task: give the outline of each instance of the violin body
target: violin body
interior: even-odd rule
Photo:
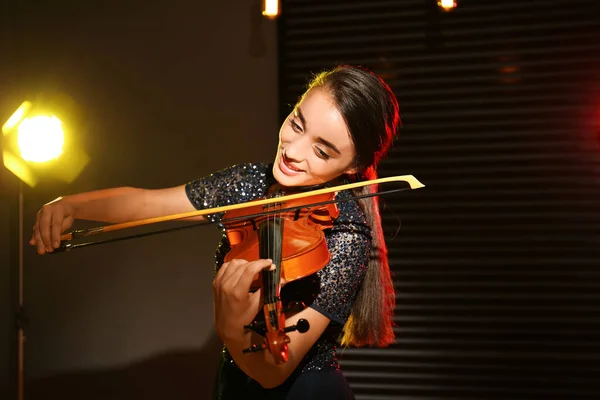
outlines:
[[[225,257],[225,262],[235,259],[243,259],[247,261],[254,261],[260,259],[272,259],[275,268],[261,272],[255,279],[251,289],[262,288],[264,323],[255,321],[244,328],[253,330],[264,337],[264,343],[250,347],[244,352],[252,352],[268,349],[272,355],[276,364],[287,362],[289,337],[286,333],[295,330],[306,332],[309,326],[307,321],[301,319],[296,326],[285,327],[285,316],[280,298],[281,278],[288,282],[311,275],[325,266],[330,259],[323,230],[333,226],[333,220],[338,217],[339,211],[336,202],[316,207],[305,207],[305,205],[333,200],[334,192],[309,197],[299,200],[265,206],[250,207],[246,209],[227,212],[222,219],[231,248]],[[245,217],[258,214],[257,218]],[[276,209],[287,209],[281,212]]]
[[[325,240],[324,229],[332,228],[334,219],[339,216],[339,209],[335,203],[312,208],[302,209],[271,214],[252,219],[244,219],[240,222],[228,223],[228,219],[238,219],[246,215],[252,215],[267,211],[272,211],[273,207],[286,208],[301,207],[302,205],[329,201],[333,199],[335,193],[329,193],[286,202],[281,205],[257,206],[246,209],[230,211],[226,213],[222,220],[230,243],[231,249],[225,257],[225,262],[235,259],[243,259],[247,261],[252,261],[262,258],[259,254],[259,241],[258,234],[260,225],[275,218],[283,220],[283,230],[281,270],[281,276],[286,283],[313,274],[325,266],[330,261],[330,256]],[[258,281],[256,278],[253,288],[257,287]]]

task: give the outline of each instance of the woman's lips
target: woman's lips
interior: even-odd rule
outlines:
[[[280,158],[279,167],[279,168],[285,175],[292,176],[297,174],[303,172],[303,171],[295,167],[287,162],[284,155],[282,154]]]

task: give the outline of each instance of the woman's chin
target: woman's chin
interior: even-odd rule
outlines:
[[[303,186],[307,185],[305,173],[303,172],[297,174],[291,175],[283,173],[276,165],[273,169],[273,175],[276,181],[281,185],[285,187],[294,187]]]
[[[300,184],[299,181],[296,177],[291,177],[284,174],[279,171],[274,171],[274,177],[277,182],[281,185],[285,187],[301,186],[301,182]]]

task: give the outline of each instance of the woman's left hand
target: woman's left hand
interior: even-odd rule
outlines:
[[[244,335],[245,331],[244,326],[251,323],[260,310],[261,294],[260,290],[250,294],[250,288],[255,276],[263,269],[268,269],[272,267],[272,259],[263,259],[251,262],[239,259],[235,259],[223,264],[219,270],[213,282],[214,313],[216,331],[224,342],[230,339],[238,339]]]

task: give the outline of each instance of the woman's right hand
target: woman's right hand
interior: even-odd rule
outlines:
[[[187,195],[184,184],[170,188],[149,190],[131,187],[120,187],[80,193],[58,198],[51,202],[46,204],[38,211],[32,237],[29,243],[37,248],[39,254],[50,252],[59,247],[61,234],[71,227],[75,219],[86,220],[108,223],[119,223],[193,211],[195,210]],[[204,216],[193,219],[204,220]]]
[[[72,226],[75,218],[75,206],[71,204],[63,198],[59,198],[44,205],[37,213],[31,240],[29,241],[30,245],[37,247],[38,254],[42,255],[59,247],[61,242],[60,238],[61,234]]]

